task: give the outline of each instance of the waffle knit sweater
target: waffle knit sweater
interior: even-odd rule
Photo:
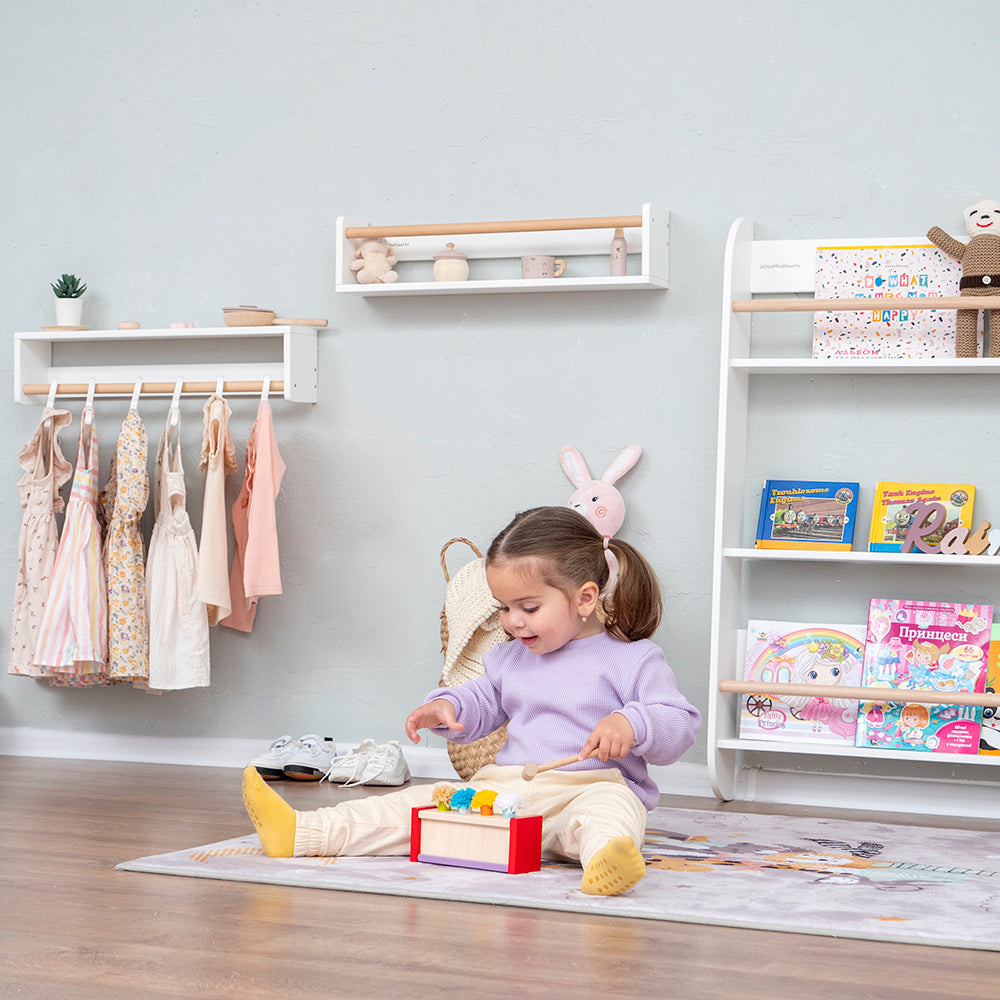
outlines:
[[[692,746],[700,725],[700,714],[683,696],[660,648],[650,640],[624,641],[605,633],[571,641],[554,652],[535,655],[515,640],[495,647],[484,656],[484,674],[457,687],[435,689],[425,701],[444,697],[455,705],[457,718],[466,728],[456,733],[439,726],[433,732],[459,744],[483,738],[508,720],[507,740],[497,753],[497,765],[539,763],[579,753],[597,722],[615,710],[629,719],[635,734],[635,745],[627,757],[603,762],[595,757],[569,766],[574,770],[616,768],[649,811],[659,805],[659,790],[647,772],[647,764],[670,765]]]

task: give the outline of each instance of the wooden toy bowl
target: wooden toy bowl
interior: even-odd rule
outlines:
[[[244,306],[224,308],[223,311],[225,324],[230,327],[266,326],[275,325],[295,325],[317,327],[327,327],[327,319],[314,319],[278,318],[274,311],[243,305]]]

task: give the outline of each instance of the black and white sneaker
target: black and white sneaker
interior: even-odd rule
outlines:
[[[330,768],[332,761],[336,754],[336,745],[332,739],[310,734],[302,736],[297,742],[297,749],[286,761],[283,766],[283,773],[285,777],[296,780],[317,781],[321,780]]]
[[[265,780],[274,780],[284,778],[284,765],[296,752],[299,748],[299,743],[289,735],[285,735],[273,741],[266,751],[248,762],[248,766],[254,767]]]

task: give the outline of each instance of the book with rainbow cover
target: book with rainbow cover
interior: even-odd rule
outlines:
[[[930,690],[937,693],[985,691],[993,608],[989,605],[874,598],[870,601],[862,680],[863,686],[887,688],[899,693],[900,701],[863,703],[858,716],[856,746],[861,747],[972,755],[978,752],[983,706],[921,703],[918,695],[907,700],[907,691]]]
[[[863,624],[838,625],[759,620],[750,620],[747,625],[747,635],[744,677],[747,681],[847,686],[859,686],[866,628]],[[806,742],[850,746],[854,745],[858,706],[857,700],[817,697],[751,694],[742,696],[739,738],[786,742]]]

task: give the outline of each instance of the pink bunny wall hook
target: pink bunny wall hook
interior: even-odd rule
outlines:
[[[625,504],[621,494],[613,484],[634,466],[641,454],[639,446],[631,445],[623,449],[607,468],[599,480],[592,477],[580,453],[572,446],[563,447],[560,453],[560,464],[575,488],[566,505],[582,513],[606,538],[613,538],[624,522]]]

